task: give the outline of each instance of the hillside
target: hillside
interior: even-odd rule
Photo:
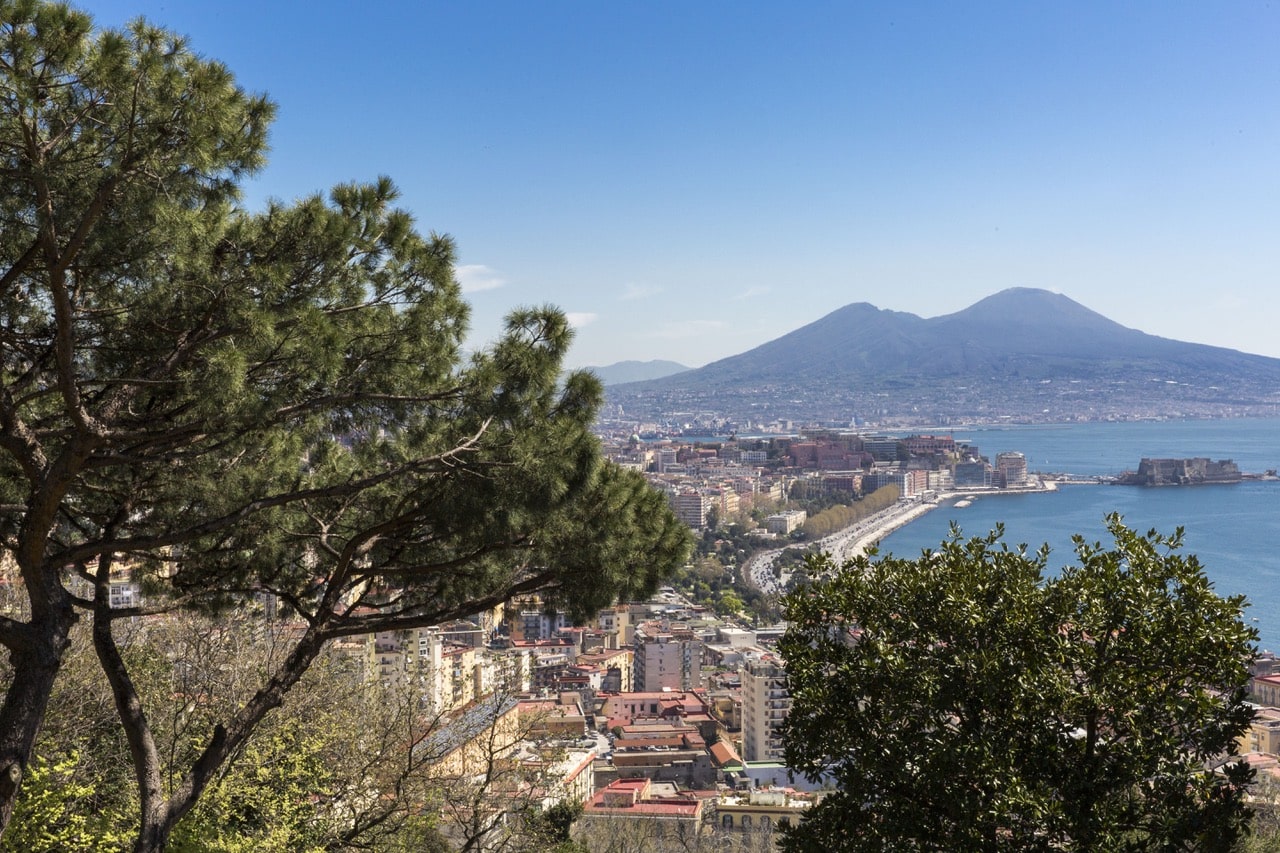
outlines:
[[[1280,397],[1280,360],[1158,337],[1118,324],[1058,293],[1017,287],[992,295],[959,312],[927,319],[912,314],[883,310],[864,302],[848,305],[810,324],[746,352],[671,377],[610,388],[610,398],[632,411],[715,410],[739,420],[785,417],[838,422],[860,419],[1010,419],[1026,421],[1116,417],[1214,416],[1275,413]]]

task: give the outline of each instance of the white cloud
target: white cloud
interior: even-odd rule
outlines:
[[[765,295],[770,292],[771,288],[766,286],[753,286],[733,297],[734,300],[745,300]]]
[[[689,320],[665,323],[651,334],[652,337],[668,339],[679,339],[695,337],[716,332],[726,327],[726,322],[718,320]]]
[[[663,287],[642,285],[632,283],[626,285],[624,292],[617,298],[621,301],[632,301],[647,298],[659,294],[663,291]]]
[[[598,319],[598,314],[589,312],[566,312],[565,316],[569,324],[573,328],[581,328],[594,322]]]
[[[494,270],[484,265],[473,264],[455,266],[455,277],[464,293],[473,293],[491,290],[499,288],[506,284],[506,280]]]

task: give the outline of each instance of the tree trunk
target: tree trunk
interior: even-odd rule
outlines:
[[[68,634],[75,618],[69,607],[64,611],[59,611],[55,619],[23,625],[17,632],[23,638],[11,646],[10,659],[13,669],[13,677],[0,712],[0,835],[5,830],[11,817],[37,736],[44,719],[54,682],[61,666],[63,655],[69,644]]]
[[[128,741],[140,799],[140,821],[134,851],[160,851],[164,849],[172,823],[167,820],[167,806],[161,773],[160,758],[138,694],[112,634],[112,619],[107,597],[107,568],[100,568],[97,595],[94,608],[93,643],[103,671],[111,686],[116,707]]]
[[[133,853],[163,853],[167,845],[172,827],[162,816],[157,815],[152,819],[144,819],[133,848]]]
[[[99,660],[111,686],[119,718],[128,740],[140,797],[139,826],[133,853],[163,853],[175,826],[194,806],[218,772],[250,736],[263,717],[281,704],[288,690],[302,677],[323,647],[326,637],[315,624],[310,628],[267,684],[224,725],[216,725],[203,752],[178,785],[166,795],[163,782],[161,761],[144,711],[125,662],[120,654],[111,630],[111,612],[103,599],[95,609],[94,641]]]

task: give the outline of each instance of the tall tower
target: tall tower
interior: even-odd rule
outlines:
[[[791,708],[791,699],[782,660],[768,653],[749,657],[745,660],[742,671],[743,757],[747,761],[783,761],[783,747],[780,729]]]

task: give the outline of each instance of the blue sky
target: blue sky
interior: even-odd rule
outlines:
[[[117,26],[139,14],[190,37],[194,50],[227,63],[247,89],[268,93],[279,106],[269,167],[247,187],[249,205],[324,191],[336,183],[390,175],[421,229],[454,235],[477,342],[496,333],[504,312],[517,305],[556,304],[576,322],[572,366],[661,358],[696,366],[750,349],[855,301],[929,317],[956,311],[1004,288],[1024,285],[1058,291],[1118,322],[1153,334],[1280,357],[1280,5],[1260,2],[993,3],[515,2],[285,2],[107,0],[82,4],[101,24]]]

